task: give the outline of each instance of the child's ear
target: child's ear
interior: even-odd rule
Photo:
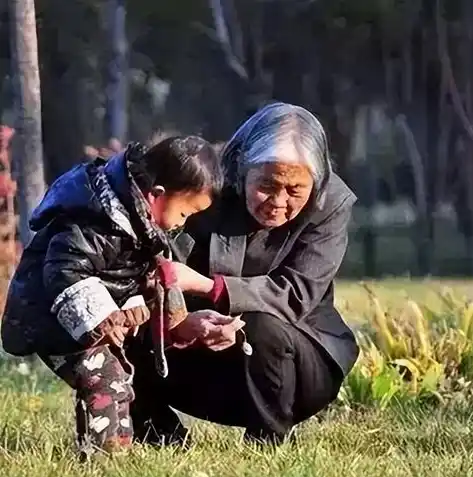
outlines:
[[[160,185],[159,185],[152,188],[151,193],[156,198],[164,195],[165,193],[166,192],[164,187]]]
[[[148,203],[153,207],[157,200],[165,194],[165,188],[162,186],[156,186],[154,187],[153,187],[149,193],[148,192],[147,199]]]

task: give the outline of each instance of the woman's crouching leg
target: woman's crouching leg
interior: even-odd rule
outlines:
[[[246,437],[250,439],[281,441],[287,437],[294,426],[319,412],[335,399],[342,381],[341,373],[323,349],[294,326],[268,314],[262,313],[246,313],[242,319],[246,322],[245,329],[247,338],[253,349],[253,355],[248,357],[246,371],[247,395],[249,399],[246,421]]]

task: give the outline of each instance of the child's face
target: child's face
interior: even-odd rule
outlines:
[[[164,230],[169,231],[183,226],[189,216],[207,209],[213,201],[210,195],[206,190],[198,193],[192,192],[166,194],[156,197],[149,193],[148,200],[155,223]]]

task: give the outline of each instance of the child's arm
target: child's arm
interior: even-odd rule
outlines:
[[[102,340],[105,336],[109,336],[112,342],[120,341],[121,334],[113,335],[119,327],[126,326],[127,318],[125,312],[120,309],[97,275],[116,259],[120,247],[119,238],[109,238],[87,228],[82,229],[76,225],[72,225],[69,229],[54,236],[49,245],[44,264],[43,277],[46,292],[53,303],[51,310],[57,317],[58,321],[75,340],[85,344],[90,345]],[[139,307],[127,310],[127,314],[139,314],[135,321],[141,321],[149,316]]]

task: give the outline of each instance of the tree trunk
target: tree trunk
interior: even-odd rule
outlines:
[[[17,99],[19,107],[17,146],[14,150],[13,161],[18,178],[20,225],[20,236],[23,246],[27,244],[33,235],[28,225],[29,219],[33,210],[38,204],[45,192],[45,186],[42,141],[40,79],[39,73],[38,54],[34,0],[10,0],[11,11],[13,72],[17,90]]]
[[[107,5],[106,19],[107,25],[107,36],[110,47],[110,54],[108,63],[107,76],[105,127],[107,136],[106,140],[118,140],[122,145],[127,139],[127,92],[128,88],[127,79],[127,51],[128,49],[126,31],[126,11],[125,0],[108,0]]]

